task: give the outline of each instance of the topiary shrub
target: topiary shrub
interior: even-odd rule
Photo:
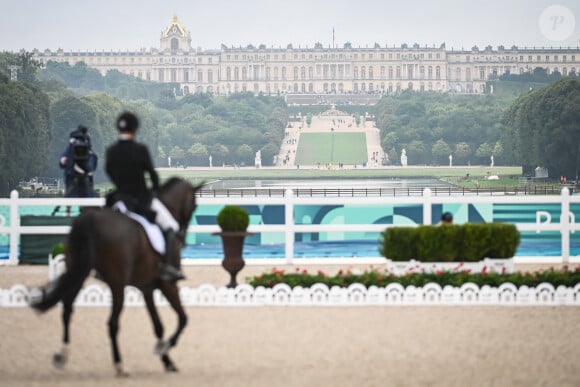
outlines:
[[[394,227],[388,229],[382,233],[383,240],[379,247],[379,251],[381,255],[394,260],[406,260],[409,256],[416,257],[415,243],[416,235],[414,232],[414,228],[410,227]]]
[[[55,257],[61,254],[64,254],[65,248],[63,243],[58,243],[53,246],[51,253],[52,257]]]
[[[420,226],[414,231],[417,235],[416,254],[416,259],[420,261],[427,261],[432,260],[431,257],[438,257],[437,261],[448,262],[457,260],[459,256],[459,248],[462,234],[460,226],[452,225],[444,225],[439,227],[427,226]]]
[[[228,205],[221,209],[217,216],[217,222],[221,229],[225,232],[239,232],[246,231],[249,224],[249,214],[243,207]]]
[[[466,261],[479,261],[489,256],[489,249],[492,242],[492,230],[493,226],[481,223],[469,223],[462,225],[463,237],[460,246],[460,256]]]
[[[499,223],[492,223],[493,227],[491,229],[491,240],[488,258],[506,258],[514,256],[520,241],[520,235],[515,225]]]
[[[485,258],[508,258],[514,256],[520,241],[520,235],[515,225],[500,223],[483,223],[461,225],[425,225],[414,228],[408,227],[389,227],[381,234],[382,238],[379,249],[381,255],[394,261],[403,261],[413,259],[425,262],[446,261],[451,262],[462,261],[466,262],[479,261]]]

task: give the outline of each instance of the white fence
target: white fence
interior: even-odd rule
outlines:
[[[440,197],[431,195],[431,190],[427,188],[421,197],[295,197],[290,189],[284,197],[205,197],[197,198],[198,205],[283,205],[285,210],[285,224],[273,225],[269,224],[251,225],[248,231],[256,233],[276,232],[285,234],[285,259],[265,259],[247,260],[247,263],[270,264],[273,260],[277,264],[292,264],[294,260],[294,251],[295,233],[330,232],[382,232],[385,228],[397,225],[383,224],[294,224],[294,205],[354,205],[367,206],[371,205],[418,204],[422,206],[424,224],[430,224],[432,217],[432,204],[534,204],[559,205],[561,209],[560,222],[552,222],[550,213],[546,211],[536,211],[536,223],[516,223],[518,231],[547,232],[561,232],[561,256],[555,257],[540,256],[528,257],[514,257],[515,263],[557,263],[580,262],[580,256],[570,256],[570,235],[580,229],[580,223],[576,223],[575,216],[570,210],[570,204],[580,204],[580,195],[571,196],[567,187],[562,190],[561,195],[543,196],[462,196]],[[66,198],[19,198],[17,191],[12,191],[10,198],[0,199],[0,206],[10,206],[10,225],[0,214],[0,235],[9,233],[9,259],[0,261],[0,264],[17,264],[19,239],[21,234],[66,234],[69,230],[69,226],[20,226],[19,206],[101,206],[105,203],[103,198],[80,199]],[[334,259],[324,258],[307,260],[301,257],[300,263],[336,263],[336,259],[346,264],[385,262],[385,259],[341,258]],[[219,231],[218,226],[191,225],[188,230],[191,233],[210,233]],[[186,263],[219,264],[219,259],[196,259]]]

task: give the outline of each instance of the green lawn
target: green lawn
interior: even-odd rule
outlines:
[[[295,164],[300,165],[314,165],[318,163],[323,165],[330,164],[337,164],[342,163],[346,165],[351,165],[356,164],[360,165],[368,160],[366,144],[366,137],[364,133],[302,133],[298,144]]]

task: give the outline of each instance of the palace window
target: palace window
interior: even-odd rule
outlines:
[[[248,75],[247,73],[247,69],[246,67],[242,67],[242,80],[247,80]]]
[[[266,70],[266,80],[270,80],[270,75],[271,71],[270,67],[267,67]]]
[[[361,79],[366,79],[366,70],[365,66],[362,66],[361,69]]]
[[[313,75],[314,70],[312,66],[311,65],[308,69],[308,75],[309,79],[313,79],[314,77],[314,73]]]
[[[274,67],[274,80],[276,80],[277,82],[278,78],[278,67]],[[277,86],[276,89],[277,91]]]
[[[441,71],[440,66],[436,66],[436,79],[441,79]]]
[[[208,70],[207,79],[208,77],[208,83],[212,83],[213,81],[213,74],[212,70]]]
[[[383,66],[381,66],[380,71],[380,77],[381,79],[385,79],[385,67]]]
[[[189,82],[189,72],[188,70],[184,70],[184,82]]]
[[[294,67],[293,72],[293,79],[298,79],[299,69],[298,67]]]
[[[401,68],[400,66],[396,66],[396,78],[399,79],[401,78]]]
[[[424,66],[420,66],[419,69],[419,77],[422,79],[426,78],[425,77],[425,68]]]
[[[369,66],[368,73],[369,80],[370,79],[374,79],[374,75],[373,66]]]
[[[562,61],[565,62],[567,62],[567,56],[565,55],[563,55]]]
[[[471,81],[471,70],[470,68],[466,68],[466,81]]]
[[[393,67],[391,66],[389,66],[388,71],[388,75],[389,79],[393,79]]]
[[[198,82],[203,82],[203,73],[200,69],[200,71],[198,71]]]
[[[228,66],[226,69],[226,79],[227,81],[231,81],[231,67]]]
[[[234,80],[238,81],[239,79],[239,69],[240,68],[236,67],[234,69]]]
[[[287,74],[286,67],[282,67],[282,75],[281,73],[282,80],[286,80]]]

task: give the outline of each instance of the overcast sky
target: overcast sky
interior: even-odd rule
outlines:
[[[376,41],[382,46],[418,43],[422,46],[438,46],[445,41],[447,49],[470,49],[474,44],[482,48],[489,44],[521,47],[580,46],[580,0],[574,0],[343,0],[0,0],[0,51],[9,51],[62,48],[66,51],[87,50],[129,50],[158,48],[160,33],[176,14],[182,24],[191,34],[193,46],[205,49],[219,49],[222,43],[228,46],[265,45],[279,47],[291,43],[296,47],[313,47],[317,41],[327,47],[333,43],[333,28],[336,45],[341,47],[348,40],[355,47],[373,46]],[[554,5],[563,6],[546,13],[542,12]]]

